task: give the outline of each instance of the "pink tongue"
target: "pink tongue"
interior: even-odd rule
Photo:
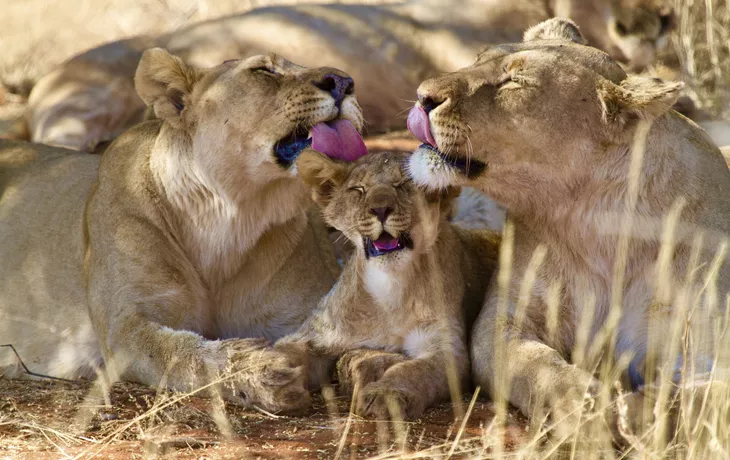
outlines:
[[[373,241],[373,246],[380,251],[386,251],[396,249],[398,245],[398,238],[391,238],[385,239],[381,237],[377,240]]]
[[[430,144],[432,147],[437,148],[436,142],[431,133],[428,115],[422,106],[416,104],[410,111],[407,120],[407,129],[422,142]]]
[[[324,123],[320,123],[314,126],[312,134],[312,148],[332,158],[348,161],[354,161],[368,153],[367,149],[362,138],[353,125],[348,120],[340,119],[330,125]]]

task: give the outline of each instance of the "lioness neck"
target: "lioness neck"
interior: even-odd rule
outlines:
[[[287,254],[286,245],[293,251],[299,236],[306,228],[306,215],[304,211],[307,201],[303,186],[292,179],[275,181],[264,186],[256,186],[243,180],[240,189],[250,188],[249,193],[225,190],[217,183],[195,162],[192,144],[188,139],[173,138],[167,125],[163,125],[150,157],[150,166],[155,181],[169,205],[178,239],[182,244],[188,256],[208,282],[215,285],[229,279],[239,271],[248,260],[255,259],[258,247],[264,234],[273,230],[280,232],[282,237],[278,243],[277,253]]]
[[[684,137],[668,134],[689,129],[674,119],[675,115],[668,115],[655,120],[648,133],[635,187],[631,184],[632,166],[632,139],[619,143],[605,143],[587,154],[591,166],[569,173],[520,169],[509,174],[498,174],[497,167],[493,173],[500,184],[492,184],[487,193],[495,192],[495,198],[506,204],[512,219],[529,227],[549,241],[560,241],[561,245],[596,247],[596,240],[602,240],[608,252],[616,252],[613,243],[620,235],[621,227],[631,211],[645,229],[651,223],[652,234],[658,238],[662,220],[680,197],[683,203],[683,221],[697,222],[703,192],[693,185],[698,150],[690,133]],[[525,177],[534,184],[530,193],[517,190],[507,184],[524,182]]]

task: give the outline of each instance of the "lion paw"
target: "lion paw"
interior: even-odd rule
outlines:
[[[364,387],[359,396],[357,406],[357,414],[364,417],[386,420],[391,418],[396,420],[400,419],[405,420],[418,418],[425,410],[427,405],[418,396],[402,389],[395,388],[389,385],[382,383],[373,383]]]
[[[356,386],[362,389],[368,385],[379,380],[389,368],[396,364],[406,361],[407,357],[398,353],[393,353],[374,350],[363,349],[361,350],[355,350],[345,353],[340,359],[337,364],[337,372],[340,389],[347,394],[352,394]]]
[[[231,377],[225,386],[227,390],[226,399],[247,406],[257,406],[272,412],[284,411],[289,412],[303,410],[310,405],[310,397],[306,385],[306,368],[299,355],[266,346],[259,342],[246,340],[224,341],[224,346],[229,359],[225,373]]]

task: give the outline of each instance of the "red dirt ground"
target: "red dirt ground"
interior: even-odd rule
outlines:
[[[313,407],[306,415],[298,417],[276,416],[232,406],[224,408],[228,426],[222,429],[214,421],[212,400],[192,396],[173,401],[181,395],[165,392],[158,394],[149,387],[128,383],[116,383],[111,390],[106,404],[103,397],[94,398],[95,383],[86,381],[74,383],[0,379],[0,458],[37,459],[74,458],[100,458],[119,459],[157,457],[170,458],[263,458],[326,459],[335,458],[348,420],[349,400],[333,397],[328,405],[321,396],[315,397]],[[353,417],[339,458],[401,457],[406,453],[430,449],[429,457],[442,457],[450,448],[462,422],[454,420],[451,404],[445,403],[430,410],[419,420],[401,424],[397,428],[389,423],[380,423]],[[482,445],[480,438],[493,416],[490,403],[479,399],[474,406],[459,442],[455,458],[478,452]],[[524,419],[511,413],[507,423],[506,444],[508,448],[525,439]],[[406,435],[405,450],[402,442],[404,430]],[[465,396],[464,408],[470,400]]]

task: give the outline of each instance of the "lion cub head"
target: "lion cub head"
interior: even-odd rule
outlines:
[[[414,252],[419,253],[428,252],[436,240],[440,223],[446,220],[452,199],[458,196],[459,190],[454,187],[439,193],[425,193],[414,184],[405,173],[403,168],[408,158],[408,154],[391,152],[369,154],[354,162],[344,162],[331,159],[312,150],[303,152],[297,162],[299,173],[305,183],[311,187],[313,199],[320,207],[326,222],[340,231],[356,246],[358,255],[376,263],[396,267],[406,263]]]
[[[519,201],[534,201],[547,193],[566,191],[566,184],[575,184],[594,173],[598,164],[612,161],[608,149],[628,149],[638,122],[658,118],[667,113],[678,96],[682,84],[641,76],[628,76],[617,63],[601,50],[584,45],[578,28],[569,20],[551,19],[535,27],[522,43],[500,45],[487,48],[470,67],[423,82],[418,89],[419,100],[409,115],[409,130],[424,143],[410,159],[409,172],[418,184],[435,188],[456,185],[471,185],[504,202],[500,197],[509,191]],[[621,158],[619,153],[613,156],[614,161]]]
[[[164,123],[163,132],[158,142],[174,142],[178,149],[191,152],[190,168],[195,169],[192,175],[208,189],[215,189],[220,195],[235,196],[250,192],[252,187],[261,186],[296,176],[295,160],[302,150],[312,145],[329,155],[354,158],[367,152],[358,132],[362,128],[363,118],[354,94],[353,80],[342,71],[331,68],[304,68],[273,54],[228,61],[209,69],[194,68],[159,47],[144,52],[135,75],[135,86],[140,97]]]

